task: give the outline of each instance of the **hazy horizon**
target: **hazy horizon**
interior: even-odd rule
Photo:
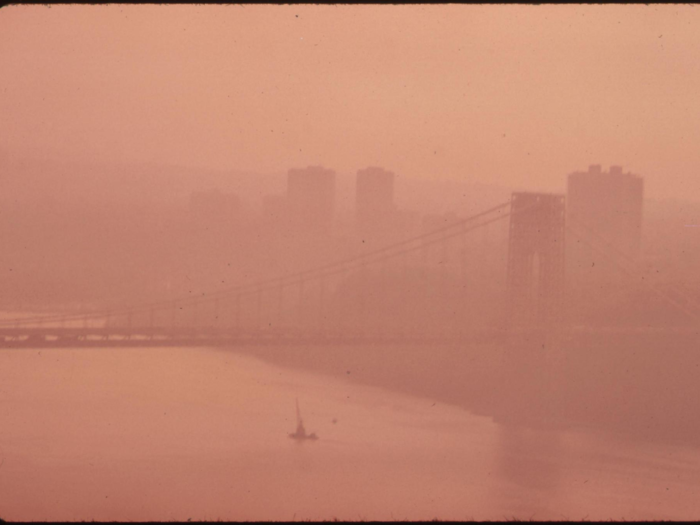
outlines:
[[[0,11],[0,292],[0,518],[12,520],[329,519],[697,519],[700,515],[700,380],[700,152],[700,12],[697,7],[670,5],[114,5],[7,6]]]
[[[662,199],[700,193],[700,160],[695,143],[700,75],[693,66],[700,52],[700,35],[695,29],[700,13],[691,6],[670,5],[534,6],[525,5],[359,6],[150,6],[118,5],[100,6],[6,6],[0,12],[0,65],[4,71],[0,109],[7,123],[0,132],[0,149],[31,155],[35,151],[77,161],[150,163],[262,172],[285,172],[289,167],[321,164],[344,172],[370,165],[388,166],[405,176],[484,182],[543,191],[562,191],[564,175],[593,163],[623,166],[646,177],[648,194]]]

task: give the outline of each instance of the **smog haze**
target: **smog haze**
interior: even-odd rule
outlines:
[[[492,520],[496,519],[691,520],[700,518],[700,411],[700,264],[700,10],[689,5],[12,5],[0,9],[0,331],[0,519],[21,521],[310,520]]]

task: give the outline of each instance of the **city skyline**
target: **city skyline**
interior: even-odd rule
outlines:
[[[606,165],[620,163],[647,176],[649,194],[663,198],[700,194],[700,162],[695,151],[697,100],[700,78],[692,66],[700,41],[693,24],[700,14],[690,6],[360,6],[97,6],[7,6],[0,12],[0,30],[7,45],[0,49],[0,63],[6,72],[0,106],[8,124],[0,134],[0,150],[27,156],[40,153],[78,161],[164,163],[207,169],[238,169],[280,173],[289,165],[323,164],[351,172],[359,155],[370,165],[385,163],[407,176],[489,183],[559,192],[565,186],[559,175],[573,165],[589,165],[591,157]],[[34,40],[22,27],[35,27],[42,38]],[[346,19],[362,29],[358,32],[346,28]]]
[[[700,119],[700,10],[691,5],[9,5],[0,10],[0,331],[0,521],[283,521],[691,520],[700,517],[700,265]]]

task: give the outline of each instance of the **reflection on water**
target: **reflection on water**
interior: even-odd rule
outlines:
[[[0,452],[5,456],[0,471],[0,517],[12,520],[161,520],[214,519],[245,520],[340,519],[537,519],[695,519],[700,518],[698,461],[700,453],[692,449],[616,442],[593,434],[545,432],[499,425],[455,407],[372,388],[275,367],[220,349],[80,349],[3,351],[0,355]],[[307,429],[320,435],[319,442],[299,442],[287,437],[296,428],[295,398],[299,398]]]
[[[540,489],[553,490],[559,485],[559,470],[555,462],[562,452],[560,444],[560,436],[550,432],[542,432],[520,427],[500,427],[497,431],[499,452],[498,460],[499,474],[513,483],[522,487],[532,487]]]
[[[496,430],[496,444],[498,451],[496,458],[496,471],[503,484],[499,491],[503,502],[508,501],[512,516],[522,518],[546,518],[559,519],[563,517],[554,515],[550,507],[555,501],[560,508],[567,495],[559,490],[562,481],[561,468],[558,462],[565,452],[561,445],[561,436],[553,432],[539,431],[522,427],[500,426]]]

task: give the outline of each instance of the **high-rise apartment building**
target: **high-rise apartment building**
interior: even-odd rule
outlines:
[[[570,236],[567,246],[568,271],[573,281],[588,277],[596,280],[612,278],[619,273],[621,265],[627,267],[635,262],[640,255],[643,206],[643,180],[640,176],[624,172],[620,166],[611,166],[608,172],[602,171],[601,165],[591,165],[587,172],[576,172],[569,174],[567,182],[567,224],[579,237]]]
[[[624,173],[621,166],[611,166],[609,172],[603,172],[600,165],[590,165],[588,172],[575,172],[568,175],[567,198],[568,218],[574,223],[579,223],[580,227],[593,230],[601,239],[613,244],[630,258],[638,256],[641,246],[641,236],[643,205],[643,178],[628,172]]]

